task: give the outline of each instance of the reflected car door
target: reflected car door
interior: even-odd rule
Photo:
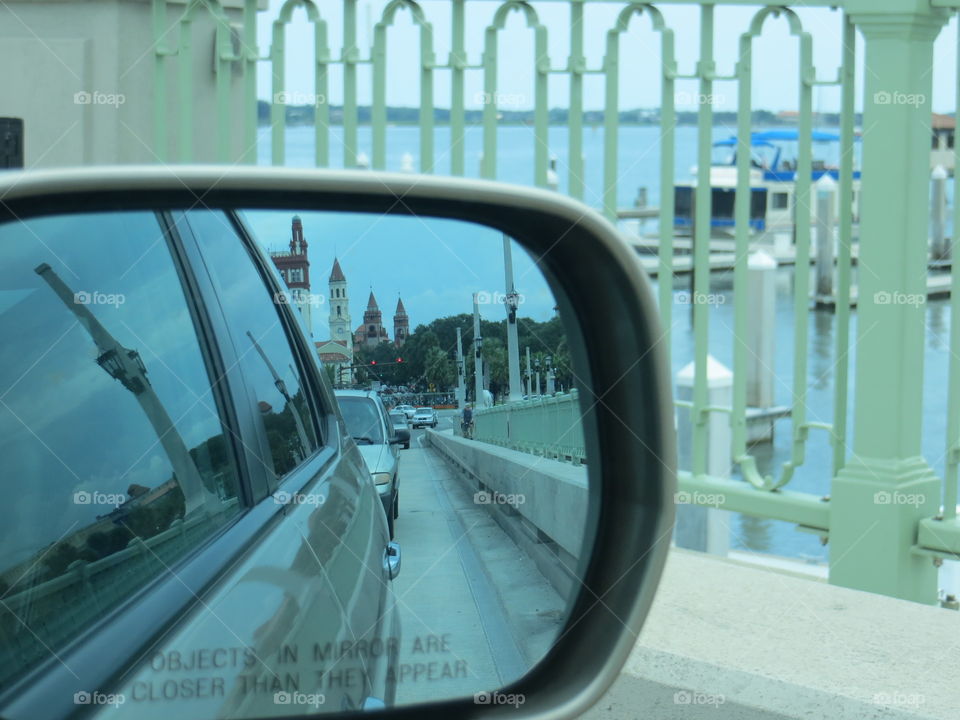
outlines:
[[[256,717],[339,711],[392,701],[399,629],[384,558],[389,536],[379,498],[354,444],[343,438],[331,392],[288,304],[274,300],[282,291],[275,272],[234,216],[202,209],[174,216],[192,263],[211,296],[205,299],[224,335],[216,339],[227,365],[241,368],[246,421],[239,424],[250,431],[240,441],[258,457],[263,489],[250,512],[263,519],[263,525],[248,549],[199,600],[187,616],[151,648],[113,691],[126,699],[118,709],[104,708],[109,717],[153,718]]]

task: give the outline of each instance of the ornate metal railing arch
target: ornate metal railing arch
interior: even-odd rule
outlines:
[[[386,7],[374,31],[373,60],[373,103],[372,107],[373,147],[372,165],[374,169],[384,169],[386,165],[386,138],[387,116],[386,95],[387,73],[387,30],[394,22],[397,12],[402,9],[410,10],[414,22],[420,30],[420,172],[433,172],[434,156],[433,70],[436,64],[433,48],[433,30],[422,9],[414,0],[392,0]]]
[[[650,4],[631,3],[621,11],[613,28],[607,31],[606,50],[603,62],[603,72],[605,77],[603,210],[608,219],[615,221],[617,217],[619,111],[619,63],[620,37],[628,31],[633,17],[648,14],[653,28],[661,36],[660,165],[661,201],[659,207],[659,223],[662,228],[674,228],[674,203],[662,201],[667,188],[672,188],[675,178],[675,80],[677,76],[673,31],[667,26],[661,12]],[[660,233],[658,285],[660,310],[669,366],[673,297],[673,237],[671,233]]]
[[[486,27],[483,57],[484,81],[483,88],[483,156],[481,164],[481,176],[487,179],[496,179],[496,173],[498,85],[497,81],[498,63],[498,35],[505,27],[508,15],[512,12],[522,12],[528,28],[534,30],[534,69],[536,74],[534,84],[534,184],[545,188],[547,184],[548,146],[547,128],[548,124],[547,79],[550,68],[547,50],[547,28],[540,23],[538,15],[532,6],[523,0],[509,0],[497,9],[492,22]]]
[[[331,61],[330,51],[327,40],[327,24],[313,0],[285,0],[272,27],[272,40],[268,59],[271,64],[272,92],[270,105],[271,109],[271,158],[274,165],[283,165],[285,161],[285,127],[287,102],[298,98],[287,98],[285,79],[285,30],[292,20],[293,13],[299,6],[305,9],[308,21],[314,26],[314,52],[315,56],[313,105],[315,110],[315,161],[318,168],[329,165],[329,126],[328,67]]]

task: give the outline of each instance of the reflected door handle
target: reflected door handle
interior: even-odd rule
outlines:
[[[392,541],[387,544],[384,554],[384,567],[391,579],[396,578],[399,574],[401,567],[401,548],[398,542]]]

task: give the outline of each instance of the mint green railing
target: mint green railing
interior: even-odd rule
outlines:
[[[568,393],[561,393],[477,410],[474,415],[474,439],[480,441],[549,458],[568,461],[579,464],[586,460],[586,448],[580,420],[581,410],[578,392],[575,388]]]
[[[745,338],[748,314],[747,259],[750,248],[748,151],[755,42],[771,18],[785,19],[798,47],[799,171],[796,222],[789,460],[769,476],[762,476],[746,442],[747,345],[734,342],[732,406],[709,405],[707,370],[712,314],[705,302],[693,305],[695,373],[690,403],[692,454],[680,483],[704,492],[724,486],[732,510],[795,522],[829,540],[832,582],[930,603],[936,601],[936,562],[960,557],[960,527],[955,510],[960,469],[960,322],[951,323],[949,374],[942,381],[947,393],[946,477],[938,479],[921,453],[924,325],[924,306],[882,304],[876,295],[911,296],[926,291],[932,42],[960,5],[960,0],[805,0],[796,7],[834,7],[835,33],[806,28],[796,12],[775,2],[687,0],[651,4],[610,0],[554,0],[570,9],[564,25],[550,25],[537,10],[543,3],[470,1],[488,8],[485,23],[466,26],[466,0],[449,0],[449,56],[437,57],[430,13],[414,0],[387,1],[374,28],[372,47],[358,46],[356,0],[342,0],[342,47],[330,48],[323,8],[310,0],[287,0],[272,19],[255,0],[232,0],[230,17],[216,0],[189,0],[185,5],[152,0],[156,40],[155,139],[157,156],[163,160],[194,161],[195,87],[191,24],[206,14],[215,27],[214,90],[219,133],[209,141],[222,162],[254,162],[257,118],[256,66],[271,66],[271,162],[284,164],[285,31],[294,10],[303,6],[314,29],[316,116],[316,166],[326,166],[338,152],[347,168],[357,167],[360,76],[367,72],[372,82],[372,167],[385,167],[388,36],[399,12],[409,12],[419,33],[420,172],[432,172],[439,152],[449,156],[452,174],[465,175],[466,79],[472,73],[484,83],[481,176],[497,178],[499,44],[508,15],[519,13],[533,39],[534,159],[530,183],[547,186],[549,85],[558,78],[569,85],[567,192],[593,204],[611,220],[617,214],[621,47],[639,22],[648,22],[659,42],[659,61],[629,71],[629,82],[661,84],[660,197],[670,199],[675,178],[675,83],[695,80],[700,98],[712,98],[717,83],[732,83],[738,95],[738,148],[734,282],[734,336]],[[852,194],[855,99],[864,98],[857,337],[850,334],[852,212],[849,202],[839,202],[833,418],[811,418],[807,408],[810,304],[810,178],[814,88],[833,85],[841,92],[841,156],[839,198]],[[576,404],[565,399],[477,413],[478,431],[490,442],[552,456],[581,448],[565,428],[542,421],[568,412]],[[597,198],[586,198],[583,162],[584,81],[598,75],[605,87],[602,189]],[[659,301],[666,349],[673,324],[674,208],[667,200],[659,207]],[[738,37],[738,60],[730,74],[721,74],[715,62],[716,5],[760,5]],[[707,474],[707,427],[714,412],[731,418],[731,455],[744,481],[732,487]],[[710,192],[708,182],[695,187],[694,298],[710,296]],[[832,452],[833,485],[828,499],[789,490],[791,480],[804,471],[809,442],[825,442]],[[450,146],[435,148],[433,94],[438,82],[450,83]],[[714,112],[710,101],[698,106],[698,168],[710,167]],[[671,27],[658,7],[679,3],[699,6],[699,28]],[[342,77],[342,127],[332,128],[328,92],[333,72]],[[587,24],[591,7],[611,1],[621,9],[610,28]],[[839,68],[815,68],[813,51],[824,42],[840,47]],[[692,68],[679,68],[674,48],[698,36],[698,59]],[[914,506],[876,503],[877,492],[923,495],[924,502]],[[588,30],[606,44],[600,65],[591,67],[584,50]],[[851,347],[857,348],[852,428],[847,429]],[[566,59],[549,57],[550,38],[559,31],[569,39]],[[256,45],[256,22],[273,22],[271,45],[266,51]],[[855,87],[857,43],[864,43],[864,88]],[[960,275],[953,276],[952,317],[960,317]],[[230,107],[242,97],[243,122],[231,124]],[[167,122],[170,103],[177,104],[175,129]],[[892,97],[915,97],[914,103],[882,102]],[[467,53],[468,32],[481,53]],[[954,227],[960,227],[960,204],[954,203]]]

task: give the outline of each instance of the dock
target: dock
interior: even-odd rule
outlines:
[[[926,300],[949,298],[951,292],[952,278],[950,274],[939,274],[927,276]],[[831,296],[815,295],[813,299],[815,308],[833,310],[836,306],[837,297]],[[894,297],[886,292],[886,303],[878,299],[877,304],[908,304],[904,301],[910,298],[906,295],[903,300]],[[856,308],[859,292],[858,286],[851,286],[850,297],[850,306]]]
[[[931,260],[928,266],[936,274],[930,274],[927,279],[926,298],[930,300],[950,297],[952,282],[950,271],[953,264],[949,261]],[[733,272],[736,259],[735,244],[733,240],[713,238],[710,242],[709,272]],[[658,277],[660,270],[660,260],[656,253],[659,249],[658,238],[633,236],[627,239],[637,251],[644,269],[650,277]],[[693,273],[692,240],[688,237],[674,237],[673,274],[679,276]],[[790,244],[751,243],[751,250],[762,250],[774,258],[779,266],[794,266],[796,262],[795,246]],[[833,311],[836,306],[836,296],[812,295],[813,307]],[[854,284],[851,288],[850,307],[856,307],[860,289]],[[851,247],[851,262],[856,267],[859,254],[859,242]],[[811,252],[810,265],[816,267],[815,253]],[[891,305],[903,301],[890,298]]]
[[[734,240],[710,239],[710,272],[728,272],[733,270],[736,257]],[[656,253],[659,249],[659,242],[656,238],[631,237],[627,239],[638,253],[645,270],[652,277],[657,276],[660,270],[660,260]],[[692,242],[689,238],[679,237],[673,239],[673,274],[678,275],[690,274],[693,270]],[[751,243],[751,250],[762,250],[774,258],[779,266],[792,266],[796,264],[796,250],[792,244],[778,246],[767,243]],[[860,246],[854,245],[851,249],[852,263],[857,264]],[[814,258],[811,252],[810,264],[814,265]]]

